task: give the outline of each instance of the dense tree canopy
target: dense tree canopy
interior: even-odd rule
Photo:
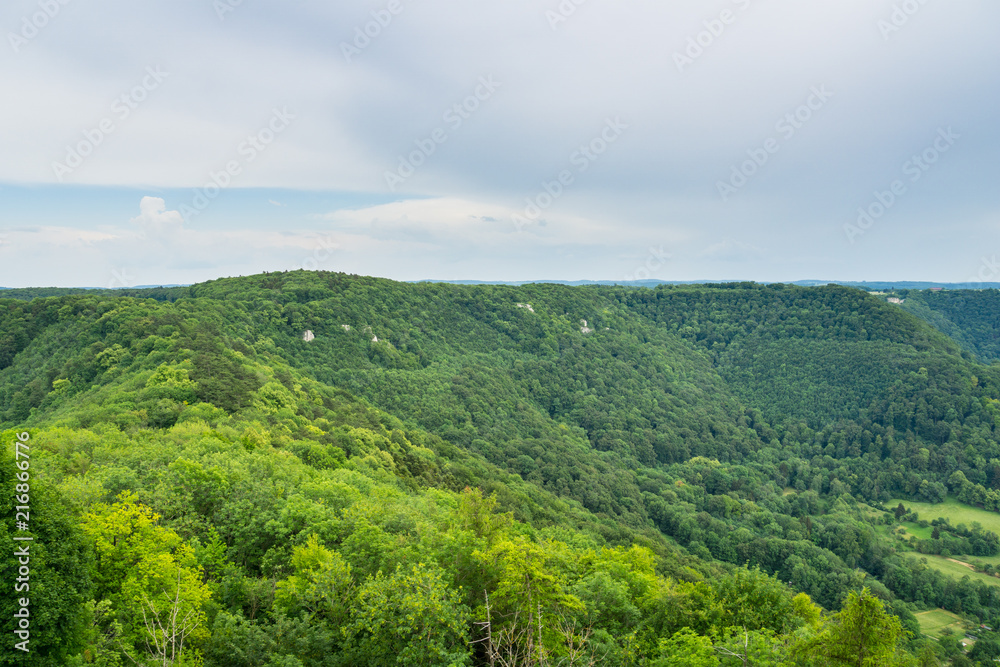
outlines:
[[[882,299],[851,288],[742,284],[656,288],[407,284],[341,274],[292,272],[128,293],[51,291],[0,300],[0,425],[4,426],[1,483],[12,487],[14,428],[31,434],[36,559],[38,632],[29,656],[0,651],[9,664],[340,665],[688,665],[935,664],[939,660],[991,660],[997,641],[986,634],[970,656],[921,639],[913,611],[941,607],[977,623],[1000,628],[1000,588],[981,577],[955,579],[919,559],[941,555],[997,556],[1000,537],[982,527],[925,522],[928,535],[901,541],[893,531],[913,513],[884,505],[891,497],[938,503],[950,496],[986,510],[1000,511],[1000,369],[974,360],[967,342],[986,334],[951,313],[964,339]],[[8,498],[1,530],[13,531],[13,502]],[[992,301],[976,301],[984,322]]]

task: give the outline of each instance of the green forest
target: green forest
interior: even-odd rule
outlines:
[[[406,283],[339,273],[297,271],[218,280],[186,287],[120,290],[6,290],[0,293],[0,532],[3,536],[0,665],[271,667],[410,666],[876,666],[993,665],[1000,652],[1000,538],[987,521],[951,522],[924,509],[948,505],[975,517],[1000,513],[1000,298],[997,291],[904,291],[901,305],[854,287],[739,283],[655,287]]]

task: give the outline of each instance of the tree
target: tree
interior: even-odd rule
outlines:
[[[689,628],[684,628],[665,640],[661,640],[659,650],[660,656],[651,663],[651,667],[719,667],[720,661],[713,649],[711,640],[707,637],[698,635]]]
[[[737,667],[790,667],[791,663],[786,660],[787,655],[786,638],[768,630],[750,631],[745,628],[727,628],[720,641],[715,642],[714,651],[723,658],[723,665]]]
[[[419,667],[426,665],[450,665],[456,667],[469,664],[470,656],[466,635],[471,613],[461,602],[457,591],[449,589],[442,570],[435,565],[419,563],[407,571],[400,567],[390,577],[378,573],[359,588],[356,600],[352,606],[349,623],[342,630],[346,638],[346,651],[354,657],[352,664],[365,664],[377,667],[400,665]]]
[[[721,622],[722,627],[743,627],[753,631],[766,628],[778,633],[791,629],[795,623],[792,597],[786,587],[774,577],[770,577],[756,567],[752,569],[738,568],[732,574],[721,577],[714,586],[719,598],[726,601]]]
[[[491,573],[495,583],[491,601],[495,614],[491,621],[492,631],[513,640],[512,651],[528,664],[542,662],[552,650],[563,645],[566,636],[559,631],[560,624],[572,613],[584,611],[584,605],[576,596],[565,592],[563,580],[552,565],[552,552],[560,545],[550,542],[537,544],[520,537],[499,539],[493,547],[485,552],[475,551],[474,555]]]
[[[116,611],[122,631],[119,643],[126,655],[137,664],[150,656],[163,666],[178,664],[186,656],[192,655],[191,644],[207,637],[205,608],[211,596],[193,549],[172,530],[158,525],[159,517],[152,509],[138,502],[136,496],[130,492],[122,492],[113,505],[97,504],[84,518],[83,531],[92,541],[97,558],[96,578],[100,599],[108,598]]]
[[[831,665],[842,667],[882,667],[893,664],[898,642],[905,637],[899,618],[886,611],[882,602],[865,587],[859,593],[851,590],[843,608],[818,635],[806,643],[806,653],[827,659]]]
[[[313,534],[307,540],[306,545],[294,547],[291,561],[296,573],[276,585],[275,600],[279,608],[290,614],[296,615],[304,610],[310,619],[317,618],[338,626],[346,621],[349,606],[353,597],[354,584],[350,565],[344,561],[340,554],[321,545],[317,535]]]
[[[1000,657],[1000,642],[990,637],[982,637],[978,639],[968,655],[971,660],[987,664],[993,663],[996,658]]]
[[[142,614],[145,631],[144,639],[147,654],[153,657],[157,664],[167,667],[177,664],[184,654],[184,643],[200,630],[205,620],[202,608],[208,597],[206,588],[198,586],[198,581],[191,582],[189,577],[183,582],[184,568],[178,567],[173,599],[169,598],[169,593],[165,588],[160,591],[161,595],[151,596],[147,593],[142,593],[140,609]]]

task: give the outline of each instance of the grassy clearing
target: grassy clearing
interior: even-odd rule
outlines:
[[[971,526],[972,522],[977,521],[986,529],[1000,535],[1000,513],[992,512],[960,503],[954,497],[950,496],[943,503],[934,504],[894,499],[886,503],[886,507],[891,510],[901,503],[907,508],[918,513],[920,519],[931,520],[942,517],[947,518],[954,527],[963,522],[966,526]]]
[[[938,637],[942,636],[942,631],[946,628],[951,628],[957,636],[961,636],[965,633],[964,624],[960,616],[940,608],[924,612],[919,612],[914,614],[920,626],[921,632],[929,636]]]
[[[981,573],[975,571],[962,563],[939,556],[928,554],[920,554],[912,551],[909,555],[914,558],[925,558],[928,566],[941,572],[959,579],[964,576],[968,576],[973,579],[981,581],[989,585],[1000,587],[1000,579]]]
[[[904,522],[901,524],[905,529],[907,539],[911,534],[919,539],[932,539],[933,528],[929,527],[924,528],[913,522]]]
[[[981,562],[985,564],[990,564],[995,567],[1000,566],[1000,555],[992,556],[976,556],[965,555],[961,556],[954,556],[956,559],[971,562]]]
[[[918,513],[920,519],[931,521],[945,516],[954,527],[961,523],[970,526],[974,522],[978,522],[987,530],[1000,534],[1000,513],[988,511],[960,503],[953,497],[949,496],[943,503],[935,504],[894,499],[886,503],[886,507],[892,509],[902,502],[905,507]],[[928,563],[938,569],[959,576],[966,573],[972,575],[971,571],[962,572],[961,566],[935,556],[928,555]],[[904,540],[912,535],[920,539],[931,539],[932,528],[921,528],[918,524],[904,521],[901,525],[905,530]],[[1000,555],[992,556],[978,556],[960,555],[953,558],[966,562],[976,561],[996,567],[1000,566]],[[995,586],[1000,580],[986,575],[974,575]]]

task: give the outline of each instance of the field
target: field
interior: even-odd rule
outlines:
[[[949,627],[953,630],[956,635],[961,636],[964,634],[964,624],[960,616],[942,609],[936,609],[924,612],[919,612],[914,614],[918,622],[923,633],[936,638],[941,636],[941,631]]]
[[[888,501],[885,505],[891,512],[900,502],[907,508],[918,513],[920,519],[932,520],[941,517],[946,517],[954,527],[961,523],[969,526],[976,520],[986,529],[1000,534],[1000,513],[992,512],[966,505],[949,496],[943,503],[933,504],[895,499]]]
[[[1000,534],[1000,513],[991,512],[960,503],[950,495],[943,503],[935,504],[908,501],[896,499],[887,502],[886,506],[890,511],[902,502],[906,508],[918,513],[920,519],[931,520],[941,517],[947,517],[953,526],[963,523],[969,527],[976,520],[987,530]],[[914,535],[921,539],[930,539],[931,528],[923,528],[912,522],[903,522],[903,526],[906,530],[907,535]],[[986,557],[956,556],[956,560],[969,561],[975,560],[987,564],[1000,566],[1000,555]]]
[[[973,507],[960,503],[952,497],[948,497],[945,502],[938,504],[915,502],[894,499],[885,504],[890,510],[902,502],[905,507],[918,513],[920,519],[929,521],[941,517],[946,517],[954,527],[961,523],[968,526],[977,521],[986,529],[1000,534],[1000,514]],[[1000,586],[1000,579],[977,572],[957,561],[970,562],[980,562],[985,564],[1000,565],[1000,555],[986,557],[956,556],[951,559],[929,554],[913,554],[913,557],[921,557],[926,559],[928,566],[957,578],[967,575],[990,585]],[[903,522],[907,536],[913,535],[921,539],[930,539],[931,528],[922,528],[914,522]]]
[[[904,522],[901,524],[905,529],[906,535],[908,538],[911,534],[919,539],[931,539],[932,537],[933,529],[929,527],[924,528],[913,522]]]
[[[950,559],[939,556],[928,554],[921,554],[913,553],[912,557],[926,558],[928,566],[938,570],[957,579],[967,575],[972,579],[981,581],[989,585],[1000,586],[1000,579],[990,576],[986,574],[977,572],[955,559]]]

